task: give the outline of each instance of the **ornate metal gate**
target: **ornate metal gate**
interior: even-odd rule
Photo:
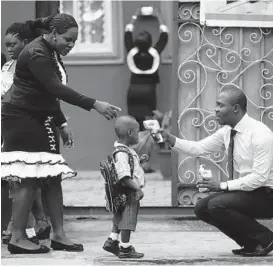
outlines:
[[[225,84],[231,83],[236,85],[246,93],[248,100],[248,113],[253,117],[265,123],[273,130],[273,29],[259,28],[211,28],[200,26],[199,21],[200,4],[196,1],[190,2],[178,2],[176,8],[177,19],[175,24],[177,42],[175,46],[178,56],[173,67],[178,81],[175,87],[174,97],[176,106],[174,110],[174,117],[176,121],[177,136],[191,140],[199,140],[215,132],[219,128],[214,116],[215,103],[218,93]],[[213,155],[196,158],[181,154],[173,157],[173,170],[172,202],[173,206],[193,206],[204,194],[197,191],[195,187],[198,169],[200,164],[204,164],[221,180],[227,180],[227,162],[225,153],[219,153]]]

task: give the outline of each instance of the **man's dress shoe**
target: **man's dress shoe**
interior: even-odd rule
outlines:
[[[273,252],[273,241],[272,241],[265,247],[260,246],[262,245],[257,246],[255,250],[253,252],[249,252],[241,251],[240,255],[250,257],[255,257],[264,256],[268,255],[272,250]]]

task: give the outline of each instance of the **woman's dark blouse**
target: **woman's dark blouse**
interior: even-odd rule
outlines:
[[[63,115],[61,111],[58,99],[62,100],[70,104],[78,106],[86,110],[91,111],[96,100],[85,96],[73,90],[67,86],[63,85],[54,68],[53,51],[49,44],[41,36],[32,42],[27,44],[19,56],[16,67],[13,85],[2,101],[4,103],[9,103],[18,107],[32,111],[37,114],[41,113],[42,114],[52,115],[60,120],[62,120]],[[59,121],[59,124],[64,121]]]
[[[157,70],[155,73],[151,74],[138,74],[132,73],[131,78],[131,84],[156,84],[160,82],[158,72]],[[153,57],[147,52],[140,53],[140,52],[134,56],[134,60],[135,64],[138,68],[142,70],[146,70],[151,69],[151,68],[153,64]],[[154,47],[158,52],[160,55],[161,53],[165,47],[168,41],[168,33],[166,32],[161,32],[158,40]],[[133,33],[130,31],[125,31],[125,45],[128,52],[133,48],[135,47],[133,39]]]

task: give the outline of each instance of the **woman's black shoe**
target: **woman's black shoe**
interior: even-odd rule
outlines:
[[[32,250],[28,249],[26,249],[13,245],[9,243],[8,246],[8,251],[12,254],[36,254],[47,253],[51,250],[49,248],[43,245],[41,245],[39,249]]]
[[[82,244],[78,244],[66,245],[56,241],[52,240],[51,241],[51,248],[54,250],[64,251],[75,252],[82,252],[84,249]]]
[[[36,237],[40,240],[50,239],[49,238],[50,236],[51,226],[47,226],[44,230],[41,231],[36,233]]]

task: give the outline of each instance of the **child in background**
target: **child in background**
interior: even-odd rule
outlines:
[[[143,155],[140,160],[137,154],[130,146],[138,143],[139,135],[139,125],[135,118],[128,116],[122,116],[117,119],[115,125],[115,131],[118,138],[114,145],[115,148],[119,146],[126,147],[133,157],[134,165],[133,175],[131,177],[131,169],[129,163],[129,158],[128,154],[124,152],[120,152],[115,155],[115,166],[117,175],[128,198],[125,208],[121,213],[117,213],[113,215],[113,227],[110,235],[104,244],[103,249],[114,254],[120,258],[141,258],[145,254],[137,252],[130,242],[131,231],[135,231],[137,223],[138,212],[140,205],[140,201],[144,195],[142,189],[145,184],[145,179],[144,172],[141,166],[141,164],[148,160],[147,155]],[[121,234],[121,240],[119,243],[119,234]]]

